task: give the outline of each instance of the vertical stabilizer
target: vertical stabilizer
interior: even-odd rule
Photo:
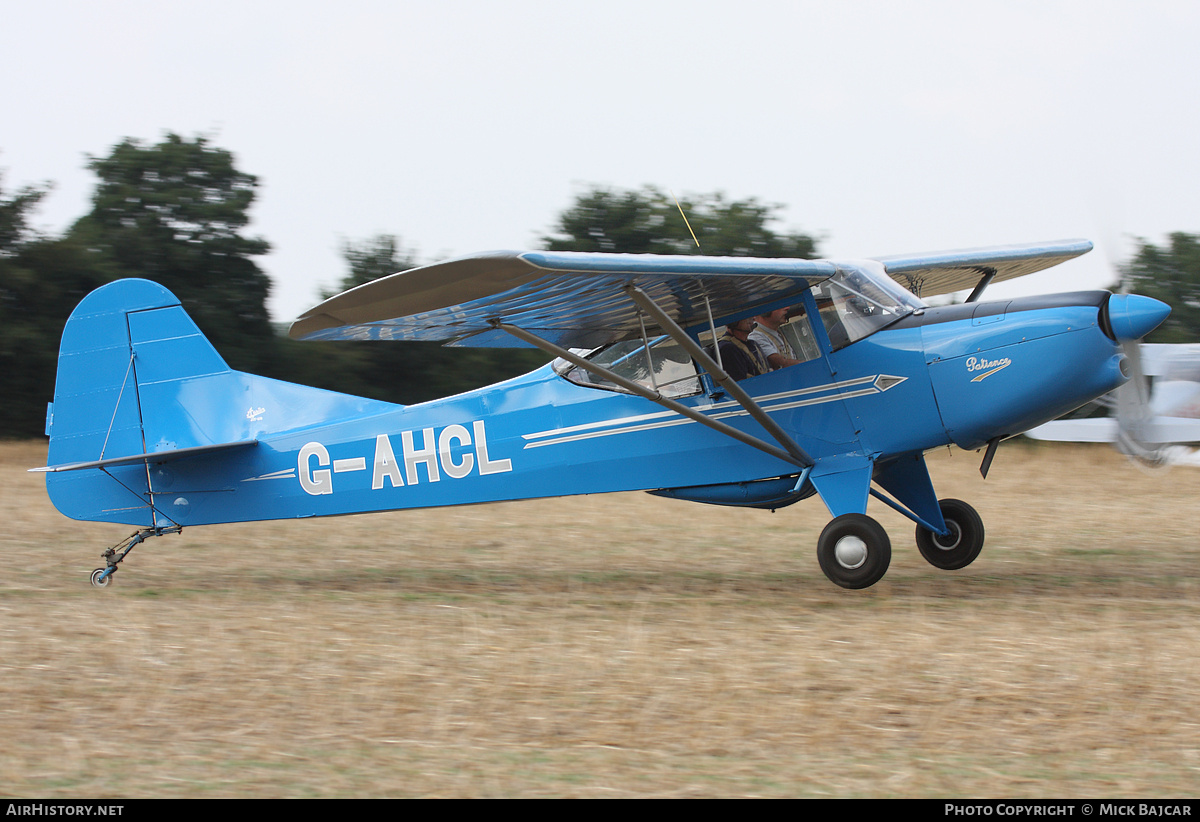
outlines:
[[[88,295],[72,313],[64,329],[59,355],[54,400],[47,414],[48,462],[49,466],[110,459],[143,453],[147,450],[138,393],[138,364],[130,334],[130,315],[179,307],[179,302],[167,289],[146,280],[123,280],[106,285]],[[73,498],[88,497],[88,507],[110,512],[112,521],[128,522],[146,527],[154,525],[145,465],[117,466],[105,472],[93,471],[47,476],[48,490],[58,509],[69,515]],[[227,372],[228,368],[214,350],[212,355]]]
[[[268,435],[396,409],[395,405],[232,371],[175,298],[167,289],[146,280],[129,279],[113,282],[89,294],[72,313],[62,335],[54,400],[47,413],[48,454],[47,485],[51,499],[62,514],[79,519],[120,522],[146,527],[168,527],[179,522],[154,501],[168,486],[162,463],[184,459],[191,461],[232,459],[230,450],[253,445]]]

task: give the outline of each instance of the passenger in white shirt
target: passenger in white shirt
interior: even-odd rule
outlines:
[[[788,308],[783,308],[755,317],[758,326],[748,337],[757,344],[759,349],[766,357],[768,364],[775,370],[802,362],[779,329],[787,317]]]

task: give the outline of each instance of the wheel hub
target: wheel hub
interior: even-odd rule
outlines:
[[[866,542],[855,535],[847,535],[838,540],[834,549],[834,556],[839,565],[848,570],[853,570],[859,568],[866,562],[868,551]]]
[[[940,549],[946,551],[953,550],[958,547],[961,541],[962,535],[961,529],[955,522],[947,520],[946,523],[950,533],[944,536],[935,533],[933,536],[933,544]]]

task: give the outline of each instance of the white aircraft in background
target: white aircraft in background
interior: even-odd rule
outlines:
[[[1147,465],[1188,464],[1200,466],[1200,453],[1194,449],[1200,442],[1200,344],[1127,344],[1124,349],[1133,374],[1129,382],[1079,410],[1077,414],[1095,413],[1097,407],[1109,410],[1108,416],[1081,416],[1056,420],[1031,429],[1026,435],[1038,440],[1112,443],[1123,453]]]

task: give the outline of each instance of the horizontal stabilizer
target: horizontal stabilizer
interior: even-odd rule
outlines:
[[[30,472],[44,472],[53,473],[142,463],[151,464],[158,464],[203,454],[257,445],[256,439],[242,441],[207,445],[117,457],[86,462],[79,462],[29,469]]]

